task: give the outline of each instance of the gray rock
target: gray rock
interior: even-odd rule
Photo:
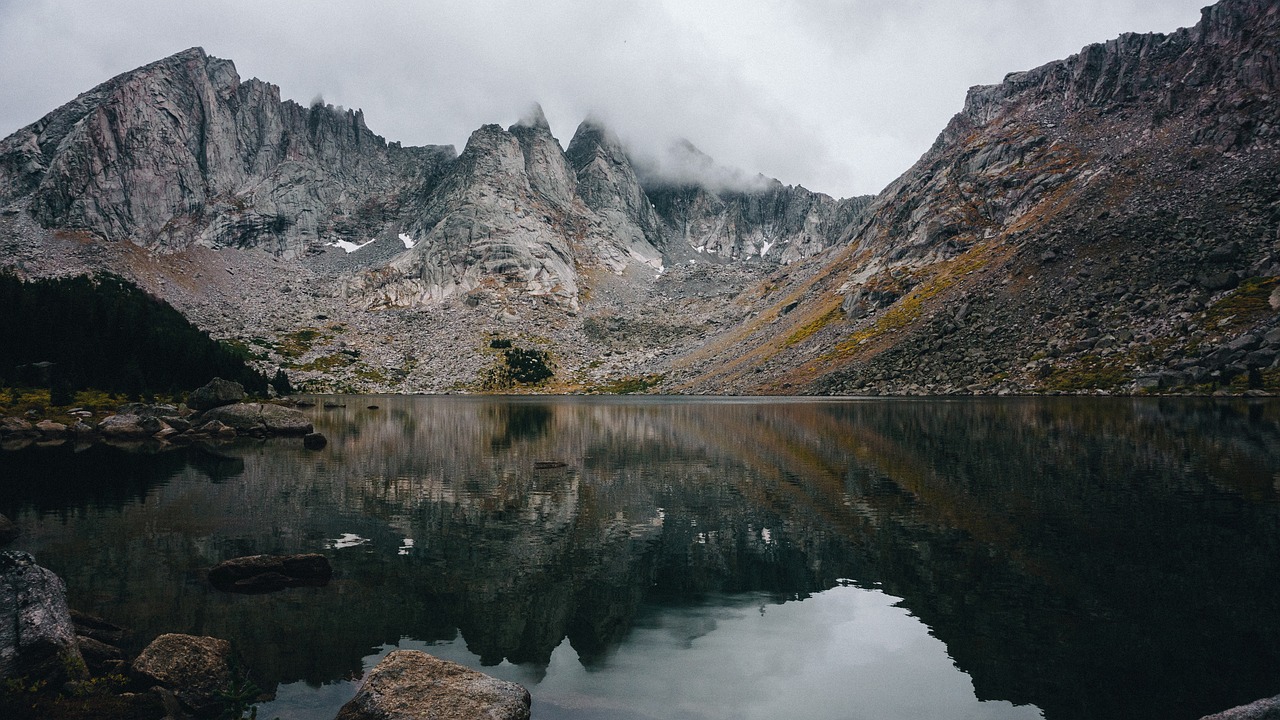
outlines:
[[[258,403],[238,403],[214,408],[205,412],[201,417],[207,421],[217,421],[242,433],[260,432],[271,435],[304,435],[313,431],[312,424],[303,413],[294,409],[272,404]]]
[[[125,414],[123,415],[112,415],[105,418],[98,424],[97,429],[104,437],[114,439],[139,439],[152,435],[155,431],[143,426],[144,419],[136,415]]]
[[[169,690],[187,710],[199,716],[211,716],[222,710],[222,699],[230,689],[232,680],[230,643],[223,639],[179,634],[164,634],[152,641],[132,663],[132,672],[145,682],[158,685]]]
[[[1201,274],[1196,277],[1197,283],[1206,290],[1212,292],[1233,289],[1239,284],[1240,277],[1233,271],[1225,271],[1227,272],[1205,273]]]
[[[1271,698],[1259,700],[1250,704],[1227,710],[1223,712],[1203,717],[1201,720],[1280,720],[1280,695]]]
[[[206,385],[192,392],[188,398],[187,405],[197,411],[205,411],[217,407],[243,401],[247,397],[242,385],[236,382],[224,380],[220,378],[215,378]]]
[[[5,417],[0,419],[0,434],[5,436],[18,435],[18,436],[32,434],[34,430],[34,426],[29,422],[21,418],[15,417]]]
[[[65,436],[69,430],[65,424],[59,423],[46,419],[36,422],[35,428],[45,437],[50,438],[57,438]]]
[[[502,681],[451,662],[445,661],[419,651],[397,650],[389,654],[369,672],[355,697],[342,707],[335,720],[469,720],[480,718],[491,720],[527,720],[530,715],[530,696],[527,690],[518,684]]]
[[[0,679],[23,677],[33,680],[46,679],[54,683],[79,679],[84,663],[77,644],[75,630],[65,599],[65,583],[52,572],[38,565],[30,554],[18,551],[0,551]]]

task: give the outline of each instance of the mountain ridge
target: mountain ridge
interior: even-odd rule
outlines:
[[[1220,0],[1195,26],[1168,34],[1128,34],[968,93],[966,103],[919,161],[875,198],[837,199],[773,181],[700,183],[649,172],[598,119],[586,118],[563,149],[538,108],[509,128],[484,125],[458,154],[451,147],[403,148],[369,132],[359,112],[285,105],[259,80],[240,82],[231,64],[191,50],[134,72],[147,82],[113,79],[0,143],[0,205],[29,274],[59,270],[36,249],[61,242],[94,267],[90,247],[137,277],[138,258],[100,238],[121,238],[128,221],[146,232],[128,238],[159,253],[202,255],[207,248],[259,275],[252,287],[218,286],[215,313],[197,291],[175,303],[224,337],[265,338],[263,363],[298,368],[321,388],[424,390],[472,389],[487,362],[486,338],[513,335],[558,357],[556,391],[645,386],[668,392],[775,393],[1260,392],[1280,388],[1276,310],[1280,304],[1280,209],[1277,146],[1277,6],[1265,0]],[[100,100],[133,92],[134,112],[164,120],[175,132],[137,136],[120,177],[146,183],[172,169],[160,202],[112,202],[129,183],[71,183],[115,146],[81,128],[91,116],[118,130]],[[281,340],[313,316],[330,321],[331,344],[296,359],[280,353]],[[741,178],[687,145],[677,148],[704,178]],[[239,328],[222,319],[249,305],[255,324]],[[143,278],[149,290],[166,297],[177,278]],[[187,85],[149,76],[147,69],[172,66]],[[364,354],[356,362],[334,361],[343,342]],[[345,254],[327,247],[339,241],[361,250]]]

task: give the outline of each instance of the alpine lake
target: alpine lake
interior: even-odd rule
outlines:
[[[363,673],[394,648],[416,648],[525,685],[533,695],[533,720],[629,719],[1192,719],[1280,692],[1280,403],[1266,399],[1062,398],[936,399],[706,399],[634,397],[321,396],[306,411],[330,445],[313,452],[296,439],[242,440],[204,448],[32,447],[0,454],[0,510],[24,529],[16,545],[66,580],[70,605],[125,626],[138,646],[163,632],[228,638],[261,686],[275,695],[258,707],[258,718],[329,720],[354,693]],[[226,594],[210,588],[204,573],[215,563],[239,555],[323,552],[335,568],[330,584],[259,595]]]

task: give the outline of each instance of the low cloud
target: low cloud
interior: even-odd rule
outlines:
[[[721,165],[686,140],[679,140],[659,149],[645,148],[629,153],[642,185],[647,187],[696,185],[716,193],[757,191],[768,187],[771,180],[758,173],[749,173],[737,168]]]
[[[511,124],[537,101],[564,145],[580,120],[590,115],[602,117],[635,152],[660,157],[678,138],[686,138],[724,167],[734,167],[839,196],[877,192],[923,154],[963,101],[966,88],[1073,53],[1086,43],[1106,40],[1124,31],[1170,30],[1196,22],[1202,0],[984,0],[956,3],[949,0],[729,0],[584,3],[573,0],[477,0],[416,3],[382,0],[352,3],[335,0],[213,0],[196,4],[125,0],[108,4],[79,0],[0,0],[0,135],[6,135],[119,72],[123,72],[194,45],[235,62],[240,74],[279,84],[284,97],[301,101],[318,95],[347,107],[362,108],[372,131],[407,144],[461,144],[483,123]]]

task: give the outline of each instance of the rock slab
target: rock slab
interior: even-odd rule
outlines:
[[[231,669],[231,647],[228,641],[216,638],[178,634],[164,634],[152,641],[132,663],[133,673],[144,681],[156,684],[172,692],[181,704],[197,716],[210,716],[220,712],[224,696],[229,692],[233,677]]]
[[[261,555],[241,557],[223,561],[212,568],[208,576],[211,583],[217,590],[248,594],[272,592],[291,587],[311,586],[318,587],[326,585],[332,576],[331,566],[327,558],[318,554],[300,554],[285,556]]]
[[[531,699],[527,689],[517,684],[503,681],[419,651],[398,650],[391,653],[372,669],[354,698],[341,708],[335,720],[470,720],[482,718],[486,720],[529,720]]]
[[[25,677],[31,680],[44,679],[56,680],[79,679],[68,677],[68,669],[83,668],[83,660],[78,648],[75,630],[65,598],[65,584],[55,573],[38,565],[29,553],[18,551],[0,552],[0,679]]]
[[[1228,710],[1202,718],[1201,720],[1280,720],[1280,695],[1271,698],[1259,700],[1253,703]]]
[[[218,421],[242,433],[262,433],[270,435],[305,435],[313,431],[312,424],[303,413],[293,409],[267,403],[238,403],[216,407],[205,412],[202,417],[208,421]]]

